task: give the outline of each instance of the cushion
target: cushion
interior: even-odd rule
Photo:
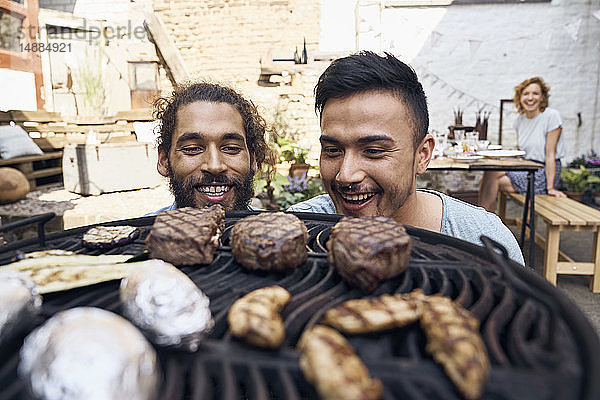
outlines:
[[[8,159],[20,156],[31,155],[36,155],[43,154],[42,150],[37,145],[30,137],[28,133],[24,129],[19,126],[11,125],[0,126],[0,157],[3,159]]]

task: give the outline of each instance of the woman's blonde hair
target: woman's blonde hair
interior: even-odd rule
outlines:
[[[519,114],[526,112],[521,104],[521,95],[524,89],[531,84],[536,83],[541,87],[542,93],[542,99],[540,103],[540,111],[542,112],[546,109],[548,105],[549,93],[550,88],[547,86],[541,77],[534,77],[525,80],[515,87],[515,92],[513,100]]]

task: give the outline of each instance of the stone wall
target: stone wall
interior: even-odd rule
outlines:
[[[290,84],[277,87],[262,87],[248,83],[237,85],[239,90],[246,95],[256,103],[260,112],[268,122],[272,122],[277,111],[287,123],[290,131],[297,132],[298,145],[310,150],[308,160],[311,165],[317,166],[320,149],[320,145],[318,140],[320,133],[319,121],[314,110],[314,99],[313,90],[319,76],[330,62],[312,62],[302,66],[292,75]]]

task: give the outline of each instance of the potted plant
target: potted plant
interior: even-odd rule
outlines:
[[[258,197],[261,201],[264,208],[270,210],[285,210],[292,205],[324,193],[320,178],[316,177],[309,178],[305,175],[287,177],[275,171],[271,176],[265,175],[255,181],[255,188]]]
[[[306,176],[311,166],[306,162],[306,157],[308,154],[308,150],[304,148],[298,146],[294,146],[294,155],[293,162],[290,167],[289,174],[292,177],[302,176]]]
[[[276,200],[282,210],[287,210],[292,205],[307,200],[324,192],[320,179],[316,178],[309,178],[305,175],[298,176],[292,176],[288,177],[288,184],[282,186],[279,196]]]
[[[566,187],[566,194],[570,197],[576,200],[581,201],[586,190],[591,189],[592,185],[600,183],[600,177],[592,174],[587,168],[582,165],[580,165],[578,169],[574,168],[566,168],[561,171],[561,180]]]

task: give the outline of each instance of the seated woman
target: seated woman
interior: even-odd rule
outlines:
[[[535,194],[548,194],[558,197],[567,197],[564,193],[555,188],[560,176],[561,165],[560,158],[565,157],[565,148],[564,141],[561,135],[562,129],[562,121],[559,112],[548,107],[549,88],[539,76],[522,81],[515,89],[515,94],[513,100],[519,114],[513,128],[517,131],[517,141],[519,148],[525,152],[524,158],[546,164],[544,168],[535,172]],[[491,212],[495,212],[498,189],[508,192],[526,193],[527,187],[527,171],[486,171],[480,183],[479,192],[479,205]]]

